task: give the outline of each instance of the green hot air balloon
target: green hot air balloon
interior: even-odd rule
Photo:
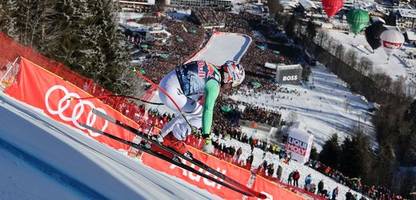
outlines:
[[[357,34],[366,28],[369,22],[369,15],[367,11],[360,9],[353,9],[349,11],[347,15],[347,22],[349,23],[351,30],[355,35]]]

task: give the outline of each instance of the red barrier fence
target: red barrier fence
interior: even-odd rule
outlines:
[[[20,69],[15,82],[4,90],[6,94],[30,105],[40,109],[51,118],[55,120],[81,130],[93,138],[116,149],[122,149],[128,151],[130,147],[124,144],[115,141],[109,138],[88,130],[81,126],[82,123],[104,131],[110,132],[118,137],[131,141],[135,138],[134,134],[123,129],[98,117],[92,113],[92,109],[96,109],[108,114],[132,126],[138,128],[137,124],[127,118],[109,106],[97,99],[79,100],[75,98],[91,97],[91,95],[81,89],[33,63],[25,58],[21,58],[19,65]]]

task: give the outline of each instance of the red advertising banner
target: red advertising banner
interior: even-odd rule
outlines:
[[[154,157],[147,154],[143,154],[142,159],[143,163],[155,169],[177,177],[200,188],[208,191],[213,194],[217,195],[225,199],[242,199],[243,195],[220,185],[214,182],[207,179],[194,174],[187,171],[174,165]],[[250,175],[249,171],[237,167],[227,162],[222,161],[217,158],[213,157],[191,147],[189,148],[195,158],[205,163],[213,168],[229,177],[239,181],[243,184],[247,183]],[[198,166],[190,165],[201,172],[209,173],[197,167]]]
[[[304,198],[298,195],[293,192],[283,188],[276,183],[272,182],[269,180],[260,176],[257,176],[253,186],[253,189],[257,191],[261,192],[266,195],[268,200],[303,200]],[[256,200],[256,198],[248,198],[251,200]]]
[[[211,181],[182,169],[162,160],[147,154],[143,154],[142,159],[143,163],[155,169],[180,178],[187,182],[197,186],[219,196],[220,197],[226,199],[243,199],[243,195],[215,183]],[[210,155],[204,153],[192,147],[188,146],[189,149],[195,158],[205,163],[218,171],[222,172],[227,176],[236,180],[245,185],[249,182],[250,175],[249,171]],[[279,186],[279,185],[259,176],[258,175],[252,188],[255,190],[266,194],[269,200],[277,199],[292,200],[300,200],[304,198],[294,193]],[[196,166],[190,165],[196,169],[200,169]],[[248,198],[255,200],[256,198]]]
[[[43,110],[50,117],[58,121],[79,129],[100,142],[107,144],[116,149],[121,149],[128,150],[129,146],[122,144],[111,139],[86,129],[79,124],[83,123],[89,125],[98,129],[112,133],[116,136],[127,140],[132,141],[135,135],[110,123],[107,121],[98,117],[92,113],[92,109],[96,109],[106,113],[135,127],[138,127],[135,123],[125,117],[121,114],[97,99],[79,99],[77,98],[91,97],[91,95],[67,81],[22,57],[19,64],[20,70],[15,81],[12,85],[5,89],[5,93],[16,99]]]

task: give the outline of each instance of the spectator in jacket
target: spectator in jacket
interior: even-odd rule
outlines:
[[[300,174],[298,170],[295,170],[293,174],[293,183],[294,181],[293,185],[297,187],[299,187],[298,183],[299,177],[300,179]]]
[[[322,193],[324,189],[324,183],[322,179],[321,179],[318,184],[318,195],[322,195]]]
[[[288,184],[290,185],[294,184],[291,182],[293,181],[293,177],[294,171],[293,171],[289,174],[288,179]]]
[[[332,195],[331,200],[336,200],[336,198],[338,195],[338,187],[335,187],[332,192]]]
[[[304,189],[310,191],[310,185],[312,182],[311,174],[308,174],[305,178]]]

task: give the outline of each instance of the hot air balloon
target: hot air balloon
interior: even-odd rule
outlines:
[[[388,61],[390,57],[393,52],[394,51],[401,48],[404,42],[404,38],[403,34],[398,31],[394,29],[387,29],[389,30],[385,30],[380,36],[381,43],[388,57],[387,58]]]
[[[330,18],[336,14],[343,6],[343,0],[322,0],[322,6],[328,17]]]
[[[381,33],[388,29],[384,26],[384,25],[383,21],[376,21],[368,27],[366,28],[365,32],[365,36],[367,41],[373,50],[373,52],[374,54],[374,50],[380,47],[381,45],[380,37]]]
[[[347,21],[350,26],[351,31],[356,35],[357,34],[363,30],[368,24],[370,19],[367,11],[360,9],[352,9],[348,12],[347,17]]]

